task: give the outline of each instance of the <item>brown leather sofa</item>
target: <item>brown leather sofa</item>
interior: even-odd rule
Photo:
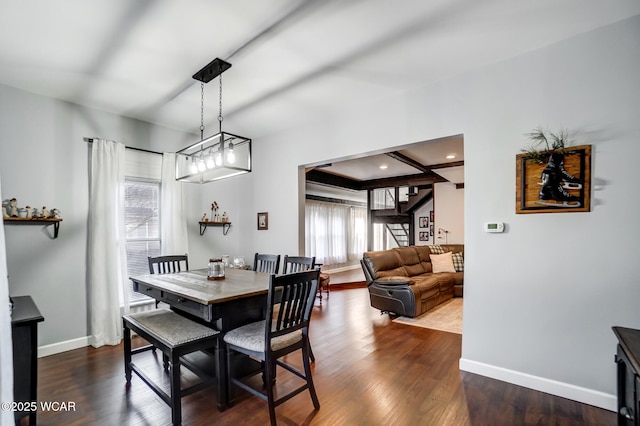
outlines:
[[[449,272],[433,273],[430,256],[431,252],[429,246],[410,246],[381,251],[365,252],[361,262],[370,294],[371,306],[382,311],[409,317],[415,317],[454,297],[463,297],[463,280],[464,272]],[[464,244],[459,244],[439,245],[445,252],[464,253]]]

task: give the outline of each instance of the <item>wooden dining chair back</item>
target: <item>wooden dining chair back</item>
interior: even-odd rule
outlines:
[[[272,274],[277,274],[278,272],[280,261],[280,255],[265,254],[255,253],[253,267],[253,271],[262,272]]]
[[[275,407],[303,391],[308,390],[316,411],[320,406],[313,383],[310,366],[308,330],[319,279],[319,270],[310,270],[286,275],[271,275],[267,298],[266,319],[239,327],[226,333],[224,339],[227,349],[227,364],[230,368],[229,387],[235,385],[268,402],[271,425],[276,425]],[[233,369],[233,352],[238,352],[262,361],[262,370],[254,371],[242,378],[235,377]],[[276,371],[279,365],[305,382],[291,391],[292,385],[287,379],[285,387],[289,392],[279,389],[275,398]],[[280,358],[300,349],[302,356],[303,372],[297,367],[284,361]],[[259,373],[263,374],[264,390],[253,386],[246,379]]]
[[[315,265],[315,257],[295,256],[291,256],[285,255],[283,260],[283,264],[282,271],[283,274],[292,273],[314,269]]]
[[[188,255],[184,254],[185,255],[169,255],[152,257],[148,257],[149,270],[150,274],[159,274],[174,273],[189,270]]]

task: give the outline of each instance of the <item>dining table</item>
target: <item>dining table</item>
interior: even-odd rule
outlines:
[[[228,331],[248,323],[264,319],[270,274],[242,269],[232,269],[226,268],[224,279],[209,280],[207,276],[208,269],[199,269],[166,274],[149,274],[130,277],[134,291],[138,292],[170,305],[171,309],[190,318],[220,331],[222,336]],[[228,369],[226,349],[221,337],[217,342],[213,351],[217,364],[217,405],[220,412],[229,406]]]

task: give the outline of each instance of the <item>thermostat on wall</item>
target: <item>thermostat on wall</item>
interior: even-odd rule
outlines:
[[[492,233],[502,233],[504,230],[504,223],[498,222],[488,222],[484,224],[484,228],[485,232]]]

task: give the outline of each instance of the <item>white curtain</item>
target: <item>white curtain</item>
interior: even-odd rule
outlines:
[[[361,259],[363,254],[366,250],[367,240],[367,208],[361,207],[351,206],[349,211],[350,215],[350,218],[348,226],[348,260],[357,260]]]
[[[188,253],[188,246],[187,225],[184,212],[183,183],[175,180],[175,153],[164,153],[162,161],[161,188],[161,195],[160,199],[161,205],[160,213],[161,223],[161,250],[163,255],[178,255]]]
[[[5,402],[9,402],[13,401],[13,359],[11,321],[9,309],[9,295],[8,286],[4,227],[0,225],[0,401]],[[0,425],[10,425],[14,424],[14,413],[10,410],[0,410]],[[0,185],[0,199],[3,199]]]
[[[306,250],[307,256],[316,256],[316,262],[330,265],[348,262],[348,246],[347,229],[349,218],[349,207],[344,205],[307,201],[305,210],[306,246]]]
[[[125,148],[123,144],[111,141],[93,139],[91,166],[91,180],[89,210],[88,264],[89,278],[88,286],[90,306],[91,344],[95,347],[120,344],[122,336],[121,305],[128,314],[128,283],[126,259],[126,243],[124,223],[124,156]]]

